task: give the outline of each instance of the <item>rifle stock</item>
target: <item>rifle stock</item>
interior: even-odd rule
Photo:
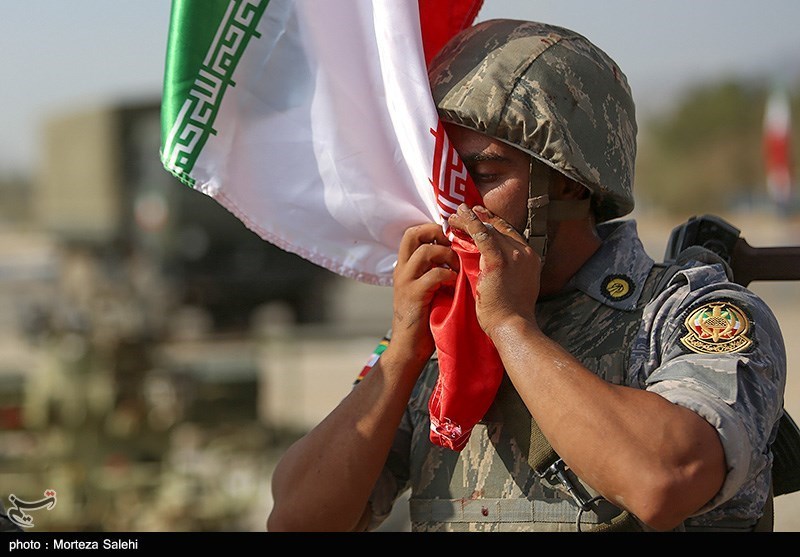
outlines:
[[[746,287],[751,281],[770,280],[800,280],[800,247],[795,246],[775,247],[754,247],[748,244],[743,238],[739,238],[734,247],[730,263],[734,276],[734,281]]]
[[[699,217],[695,216],[673,229],[669,241],[664,261],[674,261],[680,252],[692,246],[701,246],[715,253],[727,262],[733,272],[734,281],[744,286],[754,281],[771,280],[800,280],[800,246],[770,247],[752,247],[740,234],[740,230],[721,218],[714,215],[704,215]]]

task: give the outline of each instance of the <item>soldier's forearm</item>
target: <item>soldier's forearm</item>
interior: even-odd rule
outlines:
[[[360,527],[368,498],[383,467],[418,373],[419,369],[404,369],[408,364],[402,358],[397,360],[390,346],[369,373],[329,415],[311,431],[289,448],[275,469],[272,482],[274,505],[268,521],[268,530],[317,531],[348,531]]]
[[[628,510],[655,529],[668,529],[677,525],[711,499],[722,485],[725,470],[722,446],[714,428],[694,412],[673,404],[657,394],[642,390],[610,384],[588,370],[576,359],[532,325],[517,323],[496,334],[493,338],[511,379],[539,427],[554,449],[577,475],[612,502]]]

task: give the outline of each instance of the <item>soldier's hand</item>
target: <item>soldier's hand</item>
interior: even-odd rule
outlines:
[[[428,223],[409,228],[404,234],[398,252],[398,258],[393,277],[394,290],[393,305],[392,336],[390,346],[399,347],[423,364],[433,353],[435,346],[429,323],[431,304],[436,291],[444,285],[455,285],[459,264],[458,255],[450,248],[450,242],[439,224]]]
[[[496,327],[511,318],[522,317],[535,323],[535,301],[538,297],[540,284],[541,259],[520,234],[507,222],[481,206],[475,206],[472,210],[463,203],[449,220],[450,227],[470,235],[480,253],[480,269],[476,290],[476,302],[477,316],[481,327],[490,336]]]

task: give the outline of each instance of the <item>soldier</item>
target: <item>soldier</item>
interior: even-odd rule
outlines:
[[[506,373],[495,400],[460,451],[431,443],[428,404],[439,369],[429,319],[434,292],[454,282],[459,261],[440,225],[429,223],[408,229],[401,242],[394,278],[394,316],[388,342],[374,365],[326,419],[288,449],[272,476],[274,503],[267,530],[373,530],[387,518],[397,498],[410,488],[410,515],[413,531],[729,530],[740,531],[770,529],[772,443],[781,416],[786,372],[786,355],[778,323],[769,308],[755,294],[730,280],[725,262],[702,255],[668,266],[655,263],[644,251],[633,220],[618,219],[633,210],[632,186],[636,145],[634,106],[626,78],[612,59],[583,36],[563,28],[532,22],[492,19],[456,35],[430,65],[433,96],[449,136],[483,197],[483,206],[461,206],[448,222],[455,234],[468,235],[480,251],[481,275],[476,294],[477,319],[499,354]],[[543,463],[536,454],[548,450],[553,457]]]

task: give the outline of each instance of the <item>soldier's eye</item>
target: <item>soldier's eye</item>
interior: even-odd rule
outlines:
[[[478,173],[476,174],[471,174],[473,181],[485,184],[490,183],[498,180],[498,174],[492,174]]]

